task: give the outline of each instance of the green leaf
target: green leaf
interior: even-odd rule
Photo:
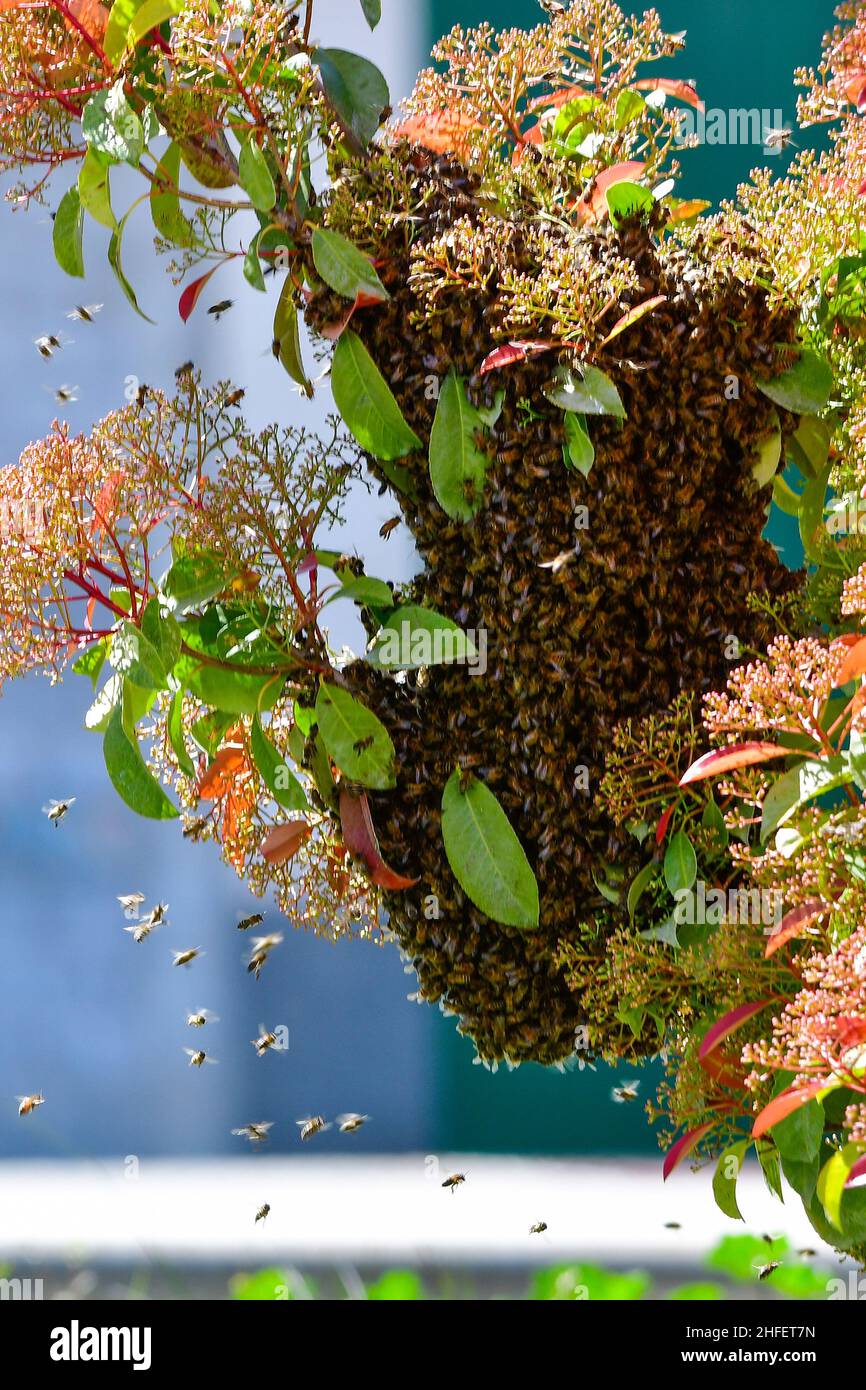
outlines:
[[[95,690],[98,678],[108,654],[111,638],[104,637],[89,645],[76,660],[71,668],[74,673],[86,676],[90,679]]]
[[[82,243],[84,215],[77,187],[72,187],[63,196],[57,210],[53,226],[53,247],[57,264],[70,276],[81,277],[85,274]]]
[[[786,1179],[808,1207],[815,1193],[820,1164],[819,1159],[825,1122],[823,1104],[817,1099],[813,1099],[800,1106],[774,1125],[772,1131],[774,1141],[779,1152],[782,1169]],[[780,1081],[779,1089],[784,1089],[792,1078],[788,1075]]]
[[[371,30],[374,30],[381,19],[381,0],[361,0],[361,5],[364,16],[368,23]]]
[[[843,755],[836,755],[823,760],[806,760],[775,779],[766,794],[762,804],[761,839],[762,844],[781,825],[787,821],[805,804],[824,793],[851,783],[854,779],[854,773],[848,758]]]
[[[640,899],[647,887],[657,873],[657,864],[651,861],[642,868],[631,882],[627,896],[627,907],[630,921],[634,921],[634,914]]]
[[[250,732],[250,746],[255,764],[274,800],[282,807],[289,810],[297,810],[307,807],[308,803],[303,786],[287,765],[275,746],[264,734],[258,714],[253,717]]]
[[[311,774],[320,797],[325,805],[335,812],[339,810],[339,799],[337,789],[330,762],[321,733],[317,732],[313,741],[309,764]]]
[[[391,612],[377,634],[367,657],[371,665],[390,670],[408,670],[451,662],[471,663],[477,655],[474,644],[463,630],[451,620],[430,609],[415,605],[404,605]]]
[[[751,1138],[746,1138],[729,1147],[720,1155],[713,1178],[713,1191],[716,1204],[724,1214],[735,1220],[744,1220],[738,1206],[736,1192],[737,1182],[745,1155],[752,1142]]]
[[[646,112],[646,102],[643,96],[637,91],[627,88],[620,91],[617,98],[614,115],[614,128],[618,131],[622,130],[635,119]]]
[[[238,163],[238,176],[240,185],[247,194],[256,209],[261,212],[268,212],[273,208],[276,201],[276,188],[265,155],[256,140],[250,136],[241,145]]]
[[[111,236],[108,249],[108,261],[128,301],[136,312],[149,323],[154,323],[139,307],[134,290],[126,278],[121,264],[121,243],[127,221],[134,208],[130,208],[124,216]]]
[[[580,472],[584,477],[588,476],[594,461],[594,447],[588,432],[586,417],[582,412],[566,411],[563,419],[566,442],[563,448],[563,456],[566,466]]]
[[[175,675],[204,703],[231,714],[251,714],[272,708],[281,693],[284,677],[277,675],[255,675],[232,669],[231,661],[216,667],[196,661],[195,657],[184,655],[177,664]],[[197,632],[185,627],[184,634],[187,645],[194,650],[202,649],[205,644]]]
[[[383,113],[390,104],[389,89],[383,76],[375,65],[358,55],[338,49],[316,48],[313,56],[318,67],[326,98],[342,122],[355,136],[362,145],[367,145],[380,126]]]
[[[297,306],[294,299],[294,288],[291,278],[287,276],[276,307],[273,330],[273,341],[280,346],[278,359],[291,378],[300,386],[308,397],[313,396],[313,387],[304,369],[301,353],[298,314]]]
[[[134,167],[138,165],[144,149],[144,134],[141,122],[125,96],[124,83],[121,78],[109,89],[96,92],[88,101],[82,114],[81,127],[84,140],[91,151],[113,163],[127,162]]]
[[[138,9],[127,31],[126,46],[132,47],[149,32],[183,10],[187,0],[145,0]]]
[[[92,149],[88,149],[79,171],[78,182],[78,192],[82,208],[92,216],[97,222],[113,231],[118,224],[111,207],[108,166],[102,163]]]
[[[729,833],[722,813],[712,796],[705,806],[701,819],[702,827],[712,833],[723,848],[727,847],[729,840]]]
[[[391,391],[359,337],[350,329],[346,329],[339,338],[332,361],[331,382],[335,403],[346,425],[362,447],[377,458],[388,460],[399,458],[422,447],[422,442],[406,422]]]
[[[182,556],[174,562],[163,583],[164,592],[175,612],[182,614],[205,603],[226,588],[231,579],[221,559],[210,552],[201,552],[192,555]]]
[[[265,294],[266,288],[259,253],[259,243],[261,235],[261,231],[254,235],[250,242],[244,258],[243,267],[244,277],[253,288]]]
[[[650,189],[624,179],[611,185],[605,191],[605,198],[613,225],[617,225],[624,220],[636,216],[642,216],[653,209],[654,200]]]
[[[213,759],[223,742],[226,732],[236,719],[236,715],[213,709],[197,720],[190,729],[190,734],[196,744],[206,755],[209,761]]]
[[[845,1186],[850,1169],[863,1152],[863,1144],[847,1143],[830,1157],[821,1169],[817,1181],[816,1191],[827,1218],[838,1230],[843,1231],[841,1207]]]
[[[128,710],[125,687],[122,699],[114,708],[105,731],[103,748],[106,767],[111,781],[124,802],[140,815],[154,819],[177,818],[178,811],[147,767],[142,757]]]
[[[385,581],[369,576],[347,578],[338,590],[329,598],[328,602],[347,599],[363,606],[392,609],[394,602],[392,591]]]
[[[832,369],[826,359],[810,349],[803,349],[795,365],[767,381],[759,381],[755,383],[760,391],[777,405],[799,415],[815,415],[826,407],[833,385]]]
[[[103,42],[103,49],[110,62],[115,65],[122,56],[126,45],[127,34],[132,18],[146,0],[113,0]]]
[[[806,477],[818,477],[827,463],[832,432],[830,426],[823,420],[815,416],[805,415],[800,419],[797,429],[788,439],[786,444],[788,455]]]
[[[617,389],[611,379],[599,369],[590,365],[584,365],[575,373],[567,369],[559,369],[556,384],[543,392],[549,401],[564,410],[590,414],[611,415],[621,419],[625,419],[626,413]]]
[[[691,841],[685,831],[679,830],[672,836],[665,855],[663,868],[666,884],[672,894],[690,889],[694,883],[697,875],[697,858]]]
[[[773,499],[775,503],[784,513],[793,517],[799,517],[802,501],[801,495],[795,492],[781,474],[776,474],[773,479]]]
[[[315,708],[318,725],[327,752],[347,778],[375,789],[385,789],[395,785],[395,749],[389,734],[375,714],[346,690],[332,683],[320,682]]]
[[[165,671],[170,673],[180,653],[181,636],[179,626],[173,614],[165,610],[165,600],[160,597],[154,597],[148,601],[141,618],[141,631],[158,655]]]
[[[773,1144],[759,1140],[756,1144],[756,1151],[766,1185],[769,1191],[781,1201],[784,1201],[781,1179],[780,1161],[778,1152]]]
[[[389,1270],[384,1273],[379,1280],[367,1287],[367,1299],[373,1301],[416,1301],[423,1300],[425,1296],[421,1280],[417,1274],[408,1270]],[[364,0],[365,7],[369,7],[371,0]]]
[[[311,246],[313,259],[317,273],[328,286],[344,297],[354,300],[360,293],[383,302],[391,298],[382,284],[369,258],[343,236],[334,231],[318,228],[313,233]]]
[[[478,445],[477,437],[487,424],[482,414],[468,399],[463,381],[451,366],[440,391],[429,443],[430,479],[437,501],[450,518],[468,522],[480,509],[483,503],[483,489],[490,458]]]
[[[115,632],[109,656],[110,665],[124,677],[126,681],[145,690],[159,691],[167,687],[167,673],[158,652],[139,628],[133,622],[123,621]]]
[[[181,151],[177,144],[172,142],[165,151],[156,169],[156,178],[162,182],[162,188],[156,183],[152,186],[149,198],[151,217],[156,231],[167,241],[181,247],[193,247],[197,240],[191,224],[181,211],[179,197],[179,178]]]
[[[782,450],[781,427],[776,413],[772,412],[775,422],[771,431],[760,439],[751,458],[751,473],[759,488],[765,486],[774,479],[781,457]]]
[[[474,905],[495,922],[524,929],[535,929],[539,923],[539,893],[536,878],[518,838],[496,797],[483,783],[473,776],[465,782],[458,768],[448,779],[442,797],[442,832],[446,855],[455,878]]]
[[[167,724],[171,745],[181,771],[190,779],[194,779],[196,775],[195,768],[187,750],[183,730],[182,716],[183,712],[183,690],[178,690],[174,696],[169,711]]]

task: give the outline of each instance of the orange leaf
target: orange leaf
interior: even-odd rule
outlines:
[[[790,940],[801,935],[806,924],[815,918],[822,915],[828,910],[825,903],[820,899],[814,899],[806,902],[786,914],[768,939],[765,951],[765,958],[769,958]]]
[[[114,511],[120,486],[125,476],[121,470],[114,470],[101,486],[93,503],[93,516],[91,520],[90,530],[91,536],[102,535],[105,531],[105,523],[112,515]]]
[[[243,745],[236,743],[227,743],[220,748],[200,780],[198,788],[200,799],[219,799],[229,790],[236,774],[248,766],[246,754]]]
[[[840,666],[836,679],[836,685],[841,686],[852,680],[861,676],[866,672],[866,636],[850,647]]]
[[[623,181],[634,181],[644,172],[645,166],[642,161],[624,161],[601,171],[591,183],[577,206],[578,214],[582,212],[584,221],[602,221],[608,214],[608,208],[605,196],[606,190],[614,184]]]
[[[386,864],[381,854],[370,811],[366,793],[357,796],[346,789],[340,791],[339,804],[344,843],[350,852],[362,858],[369,868],[371,878],[378,886],[391,890],[407,889],[417,883],[417,878],[407,878],[398,874]]]
[[[91,38],[100,43],[104,36],[108,21],[109,13],[107,8],[98,0],[68,0],[67,7],[69,11]],[[67,28],[76,33],[75,28],[64,18]]]
[[[390,128],[391,136],[398,139],[403,138],[435,153],[454,154],[464,158],[468,152],[469,143],[467,137],[471,132],[479,128],[476,122],[464,114],[446,110],[412,116]]]
[[[835,1089],[836,1085],[829,1077],[797,1088],[789,1088],[778,1095],[759,1113],[753,1125],[752,1134],[753,1138],[759,1138],[776,1124],[827,1089]]]
[[[866,73],[861,72],[850,78],[845,87],[846,98],[856,107],[859,114],[866,112]]]
[[[570,101],[578,97],[586,95],[585,88],[581,85],[569,85],[554,92],[537,97],[528,103],[528,110],[549,109],[559,109]]]
[[[598,346],[603,347],[624,331],[667,300],[667,295],[657,295],[632,308],[617,321],[612,329]]]
[[[736,744],[704,754],[693,763],[681,777],[679,785],[684,786],[699,780],[725,772],[751,765],[756,765],[777,757],[790,756],[791,750],[772,743],[756,741],[742,744]]]
[[[260,847],[263,858],[271,865],[280,865],[289,861],[312,832],[312,828],[306,820],[300,819],[286,822],[273,828],[266,836]]]
[[[679,79],[656,78],[638,80],[634,85],[638,90],[651,91],[659,90],[692,106],[699,111],[703,111],[705,106],[694,87],[686,81]]]
[[[696,199],[687,199],[675,205],[671,210],[669,222],[674,223],[687,220],[698,216],[712,206],[708,200]]]

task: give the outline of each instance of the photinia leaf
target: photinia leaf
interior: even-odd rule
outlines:
[[[391,132],[395,139],[403,139],[436,153],[453,154],[460,158],[468,156],[470,145],[469,136],[479,128],[476,120],[468,114],[457,110],[442,110],[409,117],[392,127]]]
[[[85,274],[82,243],[84,215],[77,187],[72,187],[63,196],[57,210],[53,226],[53,249],[58,265],[70,276],[81,277]]]
[[[685,1134],[668,1150],[663,1163],[663,1180],[666,1180],[679,1164],[693,1149],[700,1139],[714,1127],[717,1121],[713,1120],[693,1128]]]
[[[476,658],[477,652],[474,644],[466,633],[450,619],[432,610],[416,605],[403,605],[391,612],[375,637],[367,658],[372,665],[389,670],[410,670],[449,662],[470,663]]]
[[[122,56],[126,45],[126,37],[133,16],[146,0],[113,0],[103,42],[103,49],[110,62],[115,65]]]
[[[183,690],[178,690],[173,697],[168,716],[167,723],[170,742],[180,769],[188,779],[194,779],[196,775],[194,766],[186,746],[183,731]]]
[[[266,288],[259,253],[259,246],[261,231],[258,231],[251,240],[244,258],[243,267],[243,276],[253,288],[265,294]]]
[[[663,869],[666,883],[671,893],[675,895],[679,892],[689,890],[695,881],[697,874],[697,858],[689,836],[683,830],[679,830],[672,837],[665,855]]]
[[[261,844],[260,849],[263,857],[267,863],[277,866],[289,862],[312,832],[312,827],[304,820],[294,820],[278,825],[267,834]]]
[[[585,414],[573,411],[565,411],[563,420],[565,439],[563,450],[563,457],[566,467],[579,471],[585,478],[589,474],[595,458],[594,447],[591,440]]]
[[[828,1219],[835,1228],[842,1231],[843,1227],[841,1209],[844,1192],[854,1165],[863,1152],[862,1145],[857,1143],[846,1143],[843,1147],[831,1155],[819,1173],[816,1190],[819,1199]]]
[[[667,301],[667,295],[657,295],[635,306],[620,317],[598,347],[604,347],[623,332],[651,312],[661,304]]]
[[[637,216],[642,216],[652,211],[654,204],[652,192],[646,187],[627,180],[621,180],[607,186],[605,190],[605,199],[611,222],[616,226],[626,219]]]
[[[861,1178],[866,1177],[866,1154],[862,1154],[852,1165],[845,1180],[845,1187],[850,1187]]]
[[[752,1142],[751,1138],[745,1138],[726,1149],[719,1157],[712,1182],[713,1191],[716,1204],[721,1211],[732,1219],[743,1221],[744,1219],[739,1209],[736,1192],[738,1178],[746,1153]]]
[[[136,44],[149,32],[182,11],[188,0],[144,0],[136,12],[127,30],[126,45],[131,48]]]
[[[399,458],[422,447],[422,442],[406,422],[394,396],[366,348],[353,330],[347,329],[340,337],[334,353],[331,372],[331,384],[335,402],[344,422],[361,446],[376,457],[385,461]]]
[[[757,388],[778,406],[800,415],[816,415],[826,407],[833,385],[833,372],[827,360],[811,349],[802,349],[794,366],[766,381],[756,381]]]
[[[648,78],[636,81],[634,85],[636,89],[644,91],[661,91],[690,105],[699,110],[704,110],[704,103],[693,86],[689,83],[681,79],[657,78]]]
[[[770,786],[763,800],[760,837],[762,843],[804,805],[825,793],[851,783],[854,778],[854,771],[848,758],[841,755],[835,755],[822,760],[805,760],[780,776]]]
[[[590,365],[583,365],[574,372],[568,369],[560,369],[554,385],[544,390],[544,394],[552,403],[565,410],[595,415],[611,415],[622,420],[627,415],[614,382],[602,370]]]
[[[702,1040],[699,1051],[699,1058],[704,1059],[745,1022],[760,1012],[772,1002],[770,999],[764,998],[738,1006],[727,1012],[711,1026]]]
[[[381,125],[385,110],[390,106],[389,89],[383,76],[375,65],[358,55],[339,49],[317,47],[312,55],[318,67],[325,96],[342,123],[362,145],[367,145]]]
[[[408,889],[418,883],[418,879],[401,876],[388,866],[382,857],[371,816],[366,794],[356,795],[343,787],[339,794],[340,819],[345,847],[353,854],[360,856],[368,866],[372,881],[381,887],[391,891]]]
[[[485,476],[491,460],[478,443],[479,433],[484,430],[487,422],[484,414],[469,401],[463,381],[452,366],[441,387],[430,437],[429,458],[431,484],[437,500],[448,516],[459,521],[469,521],[482,507]]]
[[[226,588],[231,578],[220,557],[208,551],[183,556],[175,560],[163,582],[164,592],[174,611],[182,614],[205,603]]]
[[[150,323],[154,323],[139,307],[134,290],[126,278],[121,264],[121,247],[123,235],[127,221],[133,209],[131,208],[124,216],[110,237],[108,249],[108,261],[122,289],[125,296],[137,314]]]
[[[248,768],[247,756],[242,742],[234,741],[225,744],[219,748],[198,783],[198,794],[200,799],[214,800],[221,799],[230,791],[236,775]],[[228,735],[237,737],[237,730],[231,730]]]
[[[382,284],[369,258],[348,240],[337,232],[317,227],[312,236],[311,248],[316,272],[328,286],[344,297],[356,301],[361,294],[367,302],[385,301],[391,298]]]
[[[172,142],[162,156],[155,172],[156,182],[152,185],[149,200],[151,216],[155,229],[165,240],[182,247],[193,247],[196,243],[196,237],[191,224],[181,211],[179,197],[179,178],[181,154],[178,144]]]
[[[113,231],[118,225],[111,207],[109,181],[109,167],[101,162],[92,149],[88,149],[79,171],[77,187],[82,208],[89,213],[97,222]]]
[[[107,656],[110,645],[110,638],[103,637],[86,648],[73,664],[71,669],[74,673],[86,676],[91,680],[94,689]]]
[[[516,833],[494,794],[473,775],[466,779],[458,768],[448,779],[442,797],[442,833],[446,855],[457,882],[476,907],[495,922],[524,929],[535,929],[539,923],[539,895],[537,881]]]
[[[140,815],[154,819],[177,818],[178,811],[147,767],[141,754],[131,721],[125,686],[123,696],[110,715],[103,742],[103,750],[107,770],[112,783],[124,802]]]
[[[508,366],[560,346],[557,340],[531,339],[520,341],[511,341],[491,351],[483,360],[478,370],[478,377],[482,376],[493,370],[500,370]]]
[[[121,78],[111,88],[94,93],[87,102],[81,117],[81,128],[84,141],[91,151],[112,163],[129,163],[134,167],[138,165],[144,149],[144,133],[140,119],[127,100]]]
[[[250,135],[241,145],[238,163],[238,180],[242,188],[247,194],[256,209],[261,212],[269,212],[276,202],[276,189],[265,155],[254,137]]]
[[[361,5],[364,16],[368,23],[371,30],[374,30],[381,19],[381,0],[361,0]]]
[[[770,935],[765,950],[765,958],[769,958],[789,941],[802,935],[807,924],[828,911],[828,906],[820,899],[811,899],[788,912]]]
[[[313,394],[313,387],[305,371],[302,360],[297,306],[294,297],[295,287],[291,278],[286,277],[276,308],[273,329],[273,342],[279,346],[278,360],[290,376],[302,389],[307,397],[311,398]]]
[[[195,307],[202,292],[212,275],[220,268],[218,263],[205,274],[186,286],[179,299],[178,308],[181,319],[185,322],[189,319]]]
[[[658,867],[656,863],[651,861],[640,870],[630,884],[627,896],[627,908],[630,920],[634,921],[634,916],[638,903],[646,888],[653,879],[657,873]]]
[[[836,679],[836,686],[842,686],[851,680],[859,678],[866,673],[866,636],[850,647],[841,664]]]
[[[316,713],[319,730],[329,756],[346,777],[374,789],[385,789],[395,785],[395,749],[389,734],[375,714],[346,690],[333,683],[321,682],[316,701]]]
[[[591,183],[582,203],[578,205],[578,214],[582,212],[585,220],[602,221],[608,214],[608,205],[606,199],[606,190],[617,182],[632,181],[639,177],[646,169],[642,161],[624,161],[600,172]]]
[[[390,609],[394,603],[393,593],[386,582],[375,577],[363,575],[355,578],[350,575],[341,582],[341,588],[329,598],[328,602],[347,599],[363,606]]]
[[[735,744],[704,754],[691,765],[680,779],[679,785],[684,786],[705,778],[747,766],[756,765],[777,757],[790,756],[791,750],[769,742],[751,742],[740,744]]]
[[[275,801],[283,808],[289,810],[300,810],[307,806],[307,796],[301,783],[289,768],[277,749],[264,733],[257,713],[253,718],[250,730],[250,747],[254,763]]]
[[[656,830],[655,837],[657,845],[661,845],[665,838],[669,824],[677,803],[675,801],[666,809],[660,818]]]
[[[824,1078],[800,1087],[791,1087],[782,1092],[765,1106],[755,1120],[752,1131],[753,1138],[761,1137],[780,1121],[814,1098],[822,1099],[824,1095],[838,1088],[840,1083],[830,1078]]]

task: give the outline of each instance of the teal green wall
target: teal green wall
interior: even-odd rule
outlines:
[[[656,1086],[660,1067],[575,1072],[564,1075],[533,1066],[494,1075],[472,1064],[473,1046],[456,1034],[451,1020],[441,1019],[437,1055],[440,1103],[437,1129],[442,1146],[467,1149],[581,1154],[659,1152],[639,1103],[614,1105],[609,1094],[617,1079],[640,1075],[642,1098]],[[816,64],[822,35],[833,24],[833,5],[827,0],[720,0],[710,5],[688,0],[659,0],[655,7],[669,32],[687,31],[687,47],[677,58],[657,67],[658,75],[692,78],[707,107],[781,109],[787,126],[794,124],[796,91],[791,80],[796,66]],[[764,158],[759,147],[707,145],[683,154],[682,195],[714,200],[732,196],[754,165],[764,163],[781,171],[789,155]],[[468,26],[487,19],[499,27],[535,24],[541,13],[534,0],[430,0],[430,43],[456,23]],[[795,524],[774,516],[768,534],[788,564],[795,566],[802,562]],[[818,132],[795,136],[800,146],[818,142]]]

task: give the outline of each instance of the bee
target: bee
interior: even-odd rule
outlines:
[[[634,1102],[638,1097],[638,1091],[640,1083],[638,1080],[634,1080],[625,1082],[619,1086],[614,1087],[611,1092],[611,1096],[614,1102],[622,1104]]]
[[[229,407],[238,406],[245,396],[245,388],[236,388],[227,395],[224,401],[224,406]]]
[[[551,560],[539,563],[538,567],[544,569],[549,569],[553,575],[557,574],[570,563],[579,553],[579,548],[572,548],[572,549],[561,552]]]
[[[259,925],[264,919],[264,913],[257,912],[241,919],[237,924],[237,930],[244,931],[253,926]]]
[[[374,739],[372,734],[354,742],[353,747],[355,752],[359,754],[372,746]]]
[[[148,385],[142,383],[137,387],[133,403],[140,408],[145,404],[150,389]]]
[[[764,144],[766,148],[781,151],[787,148],[790,143],[796,145],[792,138],[793,133],[791,127],[767,128],[764,133]]]
[[[769,1278],[772,1273],[779,1267],[781,1261],[772,1261],[757,1268],[759,1281],[764,1281]]]
[[[247,965],[247,971],[254,974],[257,980],[271,950],[283,941],[283,935],[271,935],[265,937],[253,938],[253,947],[251,956]]]
[[[191,374],[194,370],[194,364],[192,360],[188,360],[180,365],[175,372],[175,380],[179,382],[182,378]]]
[[[41,356],[45,359],[50,359],[55,351],[61,348],[62,344],[59,338],[55,335],[42,335],[34,340],[34,345]]]
[[[672,1221],[664,1223],[664,1229],[674,1230],[678,1230],[682,1229],[681,1223],[675,1221]]]
[[[166,924],[167,918],[168,904],[158,903],[141,920],[147,922],[151,928],[154,928]]]
[[[233,307],[234,300],[227,299],[218,302],[208,308],[207,313],[213,317],[215,321],[219,321],[220,318]]]
[[[64,800],[51,800],[47,805],[42,808],[43,812],[49,820],[56,828],[65,817],[76,798],[72,797]]]
[[[548,1228],[547,1223],[543,1221],[540,1221],[533,1224],[530,1228],[529,1234],[540,1234],[546,1232]]]
[[[57,403],[64,404],[74,402],[78,400],[78,396],[79,386],[74,386],[62,385],[53,392],[54,398]]]
[[[185,1047],[183,1050],[190,1059],[189,1065],[199,1068],[205,1063],[212,1064],[217,1064],[217,1060],[207,1055],[204,1050]]]
[[[135,943],[139,943],[146,939],[154,928],[152,921],[148,917],[133,923],[126,927],[122,930],[131,934]]]
[[[187,966],[196,958],[203,954],[200,948],[191,948],[186,950],[176,951],[172,951],[174,966]]]
[[[330,1122],[326,1122],[323,1116],[318,1115],[314,1116],[309,1116],[295,1122],[300,1129],[300,1141],[305,1142],[312,1138],[317,1134],[331,1128]]]
[[[206,828],[209,822],[209,817],[202,817],[191,822],[184,828],[182,833],[184,838],[196,841],[201,835]]]
[[[126,915],[132,916],[136,914],[138,909],[145,900],[145,895],[139,892],[135,892],[130,894],[118,895],[117,899]]]
[[[104,306],[100,303],[91,305],[78,305],[72,310],[67,313],[67,318],[88,323],[92,323],[95,317]]]
[[[44,1096],[41,1092],[31,1095],[26,1095],[16,1096],[16,1100],[19,1102],[18,1109],[18,1116],[22,1117],[32,1113],[37,1107],[43,1104],[45,1100]]]
[[[340,1133],[353,1133],[360,1129],[370,1118],[370,1116],[350,1112],[338,1115],[336,1121]]]
[[[266,1219],[271,1209],[269,1203],[264,1203],[258,1210],[255,1217],[255,1222],[254,1224]]]
[[[467,1181],[464,1173],[453,1173],[444,1180],[441,1185],[444,1188],[450,1188],[452,1196],[458,1187]]]
[[[399,524],[401,520],[401,516],[399,514],[387,520],[386,520],[380,528],[378,533],[381,538],[387,540]]]
[[[232,1129],[230,1134],[247,1138],[249,1142],[254,1144],[266,1142],[268,1137],[268,1132],[273,1125],[273,1122],[254,1122],[242,1127]]]
[[[267,1031],[263,1024],[259,1024],[260,1035],[257,1039],[251,1040],[252,1044],[256,1050],[257,1056],[262,1057],[277,1043],[277,1037],[275,1033]]]
[[[187,1026],[196,1028],[200,1028],[204,1026],[208,1023],[214,1023],[220,1020],[218,1017],[205,1008],[201,1008],[187,1015]]]

